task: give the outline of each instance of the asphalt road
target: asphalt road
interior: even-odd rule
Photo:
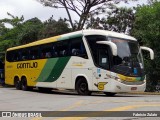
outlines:
[[[42,112],[42,117],[37,116],[37,117],[26,118],[25,119],[30,120],[45,120],[47,119],[52,120],[56,119],[57,120],[93,120],[91,119],[98,120],[107,120],[105,119],[113,120],[111,119],[116,120],[117,118],[121,120],[131,120],[135,119],[146,120],[146,119],[150,120],[151,118],[150,116],[154,117],[154,119],[160,119],[160,111],[160,99],[160,95],[148,95],[122,94],[118,94],[113,97],[108,97],[103,94],[98,94],[96,93],[90,96],[82,96],[78,95],[74,92],[64,91],[53,91],[49,93],[41,93],[37,90],[36,89],[32,91],[25,91],[17,90],[14,88],[2,88],[1,86],[0,91],[0,110],[1,112],[12,111],[18,111],[21,115],[26,111]],[[64,115],[66,114],[70,117],[58,117],[62,115],[63,114]],[[17,120],[25,118],[18,117],[14,118],[11,118]],[[43,111],[51,111],[45,113],[45,116],[43,116]],[[10,118],[2,118],[5,120],[12,119]],[[44,117],[48,115],[53,117]],[[71,112],[66,112],[66,111],[70,111]],[[76,111],[81,111],[79,112]],[[112,116],[117,116],[115,117]],[[1,117],[0,120],[2,119]]]

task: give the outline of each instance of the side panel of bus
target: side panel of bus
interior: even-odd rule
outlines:
[[[6,70],[5,71],[5,80],[6,84],[13,85],[14,85],[14,80],[16,79],[20,80],[23,78],[21,77],[26,77],[27,81],[27,85],[30,86],[35,86],[37,82],[36,80],[41,80],[45,79],[43,77],[39,78],[41,71],[44,67],[46,62],[45,58],[44,60],[34,60],[28,61],[12,62],[6,62],[5,66]]]

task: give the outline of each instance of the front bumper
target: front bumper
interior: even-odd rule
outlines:
[[[126,92],[144,92],[146,88],[146,82],[145,80],[142,84],[138,84],[137,86],[136,82],[134,85],[134,81],[132,85],[125,84],[123,83],[112,79],[108,84],[109,85],[105,85],[105,90],[104,88],[105,91],[103,92],[113,92],[117,93]]]

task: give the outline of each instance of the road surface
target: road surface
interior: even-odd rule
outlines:
[[[15,112],[19,111],[19,115],[25,114],[21,112],[40,112],[36,117],[26,118],[24,119],[29,120],[47,120],[45,119],[54,120],[90,120],[104,120],[108,119],[113,120],[111,119],[116,120],[117,118],[121,120],[131,120],[138,119],[142,120],[151,119],[150,115],[151,116],[158,120],[160,115],[160,101],[160,95],[148,95],[122,94],[118,94],[113,97],[108,97],[103,94],[100,94],[96,93],[90,96],[81,96],[74,92],[64,91],[53,91],[49,93],[41,93],[36,89],[32,91],[26,91],[16,90],[16,89],[12,87],[6,88],[2,88],[1,86],[0,91],[0,110],[2,115],[2,112]],[[17,117],[18,113],[11,119],[19,120],[23,119],[25,118]],[[66,113],[68,117],[59,117],[65,115]],[[5,120],[10,120],[10,118],[2,118]],[[48,111],[44,115],[43,111]],[[43,117],[37,116],[41,114],[41,115]],[[112,117],[115,116],[117,117]]]

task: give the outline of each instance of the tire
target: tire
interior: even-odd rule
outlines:
[[[17,79],[14,80],[14,85],[17,90],[21,90],[22,89],[21,85],[21,81]]]
[[[3,86],[1,87],[5,87],[5,83],[0,84]]]
[[[88,84],[85,78],[80,78],[76,83],[76,91],[77,91],[79,95],[91,95],[91,91],[88,90]]]
[[[106,92],[103,93],[107,96],[113,96],[117,93]]]
[[[29,89],[29,87],[27,85],[27,79],[26,78],[22,78],[21,82],[21,86],[23,91],[28,91]]]

